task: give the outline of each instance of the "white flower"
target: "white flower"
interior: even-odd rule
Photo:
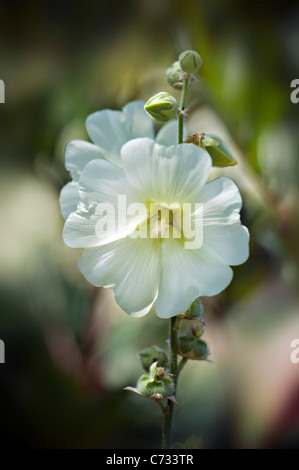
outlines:
[[[89,162],[83,167],[79,158],[73,160],[72,172],[81,174],[79,181],[79,192],[82,203],[67,219],[64,230],[64,240],[67,245],[85,249],[79,261],[79,268],[88,281],[97,286],[111,287],[114,291],[116,301],[123,310],[134,316],[141,316],[147,313],[155,303],[156,314],[162,318],[169,318],[185,311],[194,299],[200,296],[212,296],[222,291],[230,283],[233,274],[229,265],[239,265],[247,259],[249,235],[247,228],[241,225],[239,214],[242,202],[238,188],[232,180],[223,177],[206,184],[211,168],[211,158],[205,150],[192,144],[164,146],[146,137],[132,140],[123,145],[120,150],[120,160],[117,159],[119,147],[114,151],[115,159],[113,163],[100,157]],[[117,232],[108,231],[99,236],[97,228],[100,203],[111,203],[117,212],[119,195],[126,195],[127,204],[139,202],[148,208],[150,203],[161,209],[159,222],[171,228],[169,238],[165,238],[164,228],[154,234],[157,224],[150,225],[151,218],[148,212],[143,220],[130,219],[129,230],[123,224]],[[177,219],[177,207],[182,208],[184,203],[201,203],[203,208],[202,230],[203,242],[200,248],[186,249],[184,243],[187,235]],[[151,236],[143,238],[131,236],[145,223]],[[102,134],[97,135],[94,125],[92,135],[99,145]],[[182,232],[182,238],[175,238],[175,229]],[[198,212],[193,211],[193,223],[199,216]],[[176,210],[168,210],[173,203]],[[164,212],[173,215],[164,218]],[[107,160],[109,144],[107,136]]]
[[[86,128],[89,135],[94,144],[81,140],[75,140],[68,143],[66,147],[65,158],[66,169],[70,171],[73,181],[65,185],[61,192],[60,199],[60,203],[62,214],[66,219],[71,212],[75,211],[79,202],[78,185],[80,176],[86,164],[95,159],[105,159],[119,166],[122,165],[120,154],[121,147],[129,140],[140,137],[147,137],[154,138],[154,132],[153,121],[144,109],[144,103],[141,101],[135,101],[125,105],[122,111],[111,110],[109,109],[99,111],[92,114],[86,119]],[[163,126],[156,136],[156,141],[161,144],[168,145],[175,143],[177,140],[177,121],[172,121]]]

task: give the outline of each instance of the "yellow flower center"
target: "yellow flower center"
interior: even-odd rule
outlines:
[[[181,221],[182,217],[181,210],[181,206],[177,203],[169,205],[165,203],[150,203],[149,212],[149,216],[147,220],[147,224],[148,230],[150,234],[150,238],[157,238],[161,239],[168,238],[181,238],[182,235],[181,230]]]

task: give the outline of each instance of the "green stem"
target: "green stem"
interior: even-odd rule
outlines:
[[[180,108],[180,113],[178,117],[178,144],[183,143],[183,138],[184,118],[184,113],[186,106],[187,97],[189,85],[189,77],[183,80],[183,88],[181,97]]]
[[[177,333],[178,329],[177,322],[177,317],[172,317],[170,321],[170,373],[172,376],[174,384],[174,398],[176,396],[178,369],[177,364]],[[165,419],[164,423],[163,446],[164,449],[170,449],[172,446],[172,440],[173,428],[175,405],[173,401],[168,400],[167,407],[164,412]],[[178,144],[183,143],[184,115],[184,111],[186,106],[189,83],[189,75],[183,81],[183,87],[180,105],[180,112],[178,116]]]
[[[162,400],[155,400],[156,404],[157,403],[161,410],[163,414],[165,413],[166,409],[167,408],[163,405]]]
[[[177,376],[177,334],[176,317],[172,317],[170,321],[170,348],[171,352],[170,359],[170,373],[172,376],[174,384],[174,391],[173,395],[176,396]],[[173,423],[174,419],[175,404],[168,399],[167,410],[164,414],[165,416],[164,426],[163,445],[163,449],[170,449],[172,444]]]
[[[177,369],[177,378],[178,378],[181,372],[188,360],[188,358],[183,357],[180,362]]]

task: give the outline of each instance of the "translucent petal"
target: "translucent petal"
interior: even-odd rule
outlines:
[[[213,251],[219,255],[228,265],[239,265],[246,261],[249,255],[249,233],[247,228],[237,222],[229,225],[205,225],[203,231],[203,243],[213,249]]]
[[[101,159],[105,156],[101,149],[95,145],[91,143],[80,140],[73,140],[67,144],[65,152],[65,163],[66,169],[70,171],[74,181],[78,181],[81,174],[86,164],[92,160],[97,159]]]
[[[208,177],[211,167],[211,160],[207,152],[202,149],[191,144],[183,144],[175,146],[162,146],[147,138],[141,138],[130,141],[121,148],[121,153],[124,171],[128,180],[133,188],[137,189],[141,198],[153,202],[177,203],[198,201],[201,190]]]
[[[119,306],[125,311],[130,314],[139,316],[148,312],[157,296],[160,280],[161,270],[160,244],[159,240],[147,239],[134,239],[128,238],[124,239],[99,248],[90,248],[84,251],[79,261],[79,268],[88,281],[97,286],[112,287],[115,293],[115,299]]]
[[[157,134],[156,138],[156,142],[162,145],[176,145],[178,142],[178,124],[177,120],[174,120],[169,122],[162,126],[158,133]]]
[[[241,196],[237,186],[230,178],[222,177],[212,181],[203,187],[200,198],[203,205],[204,218],[203,220],[204,224],[209,225],[213,224],[220,225],[230,224],[239,220],[240,216],[239,214],[242,204]]]
[[[111,163],[104,160],[94,160],[87,164],[81,176],[79,183],[79,190],[82,203],[77,211],[70,214],[65,224],[63,234],[65,243],[69,246],[78,248],[83,247],[93,247],[103,245],[125,237],[134,230],[140,223],[146,219],[146,213],[136,214],[127,217],[127,207],[131,202],[136,200],[130,188],[122,170]],[[120,207],[120,197],[122,199],[124,206]]]
[[[69,215],[73,212],[77,210],[77,206],[79,202],[79,198],[78,183],[76,182],[70,182],[65,185],[62,189],[60,194],[60,198],[59,200],[62,214],[65,219],[67,219]]]
[[[231,282],[232,276],[232,270],[213,250],[204,245],[200,249],[194,250],[189,250],[184,248],[183,241],[178,239],[167,239],[162,242],[163,256],[163,269],[159,293],[158,297],[155,304],[155,309],[158,316],[162,318],[169,318],[184,312],[197,297],[202,296],[210,296],[215,295],[222,291]]]
[[[121,166],[120,153],[121,147],[129,140],[143,136],[147,136],[153,138],[153,125],[151,119],[144,109],[144,103],[140,101],[136,101],[126,105],[122,111],[108,110],[103,110],[93,113],[87,118],[86,125],[87,130],[90,137],[93,141],[100,149],[106,159],[120,166]]]

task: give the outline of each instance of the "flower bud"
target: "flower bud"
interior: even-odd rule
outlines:
[[[197,73],[200,68],[202,64],[202,60],[200,55],[196,52],[192,50],[186,50],[180,54],[179,59],[180,66],[183,72],[185,72],[189,74],[193,74]]]
[[[158,367],[164,367],[164,368],[168,367],[168,359],[167,355],[164,350],[156,346],[152,346],[147,348],[146,348],[141,351],[137,354],[142,366],[145,371],[149,371],[150,370],[150,366],[155,362],[156,362]]]
[[[165,122],[172,119],[176,117],[178,112],[178,104],[175,98],[166,92],[160,92],[149,99],[144,108],[154,119],[160,122]]]
[[[213,134],[203,134],[201,141],[201,146],[211,155],[212,161],[213,166],[224,167],[229,166],[233,166],[237,164],[237,160],[235,159],[227,145],[217,136]]]
[[[164,375],[164,369],[157,366],[157,361],[150,366],[150,375],[144,375],[140,377],[137,383],[137,389],[139,393],[143,396],[148,397],[157,396],[162,398],[166,398],[171,396],[174,392],[174,385],[172,380],[168,377]]]
[[[199,299],[196,299],[196,300],[192,302],[189,308],[185,311],[187,317],[195,317],[200,319],[201,318],[204,311],[203,305],[202,304]]]
[[[204,133],[200,134],[196,133],[191,136],[189,136],[186,142],[189,143],[193,143],[204,149],[208,152],[211,157],[213,166],[224,167],[229,166],[233,166],[237,164],[237,160],[235,159],[227,145],[217,136],[213,134],[206,134]]]
[[[200,339],[200,338],[204,331],[203,327],[192,327],[187,334],[181,335],[178,338],[178,354],[186,358],[196,360],[205,360],[210,354],[208,346],[206,342]]]
[[[176,89],[180,89],[181,88],[183,84],[181,80],[182,80],[182,74],[183,72],[180,66],[180,65],[179,61],[175,61],[166,71],[165,79],[169,84],[169,85]]]

